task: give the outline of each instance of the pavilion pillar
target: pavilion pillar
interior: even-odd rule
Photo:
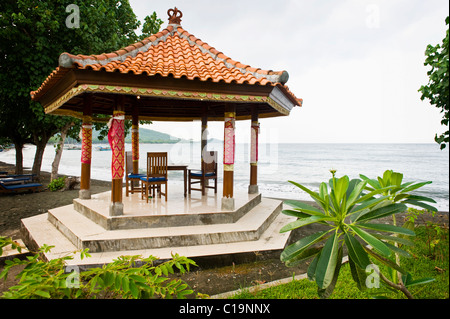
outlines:
[[[92,96],[88,93],[84,98],[83,116],[82,120],[81,135],[82,142],[81,151],[81,169],[80,184],[79,199],[90,199],[91,197],[90,182],[91,176],[91,168],[92,146],[92,106],[91,102]]]
[[[112,160],[111,164],[112,178],[111,201],[109,210],[110,216],[118,216],[123,214],[122,189],[122,184],[124,175],[125,141],[125,136],[124,123],[125,119],[124,104],[124,96],[118,96],[115,104],[111,124],[108,135],[108,139],[112,150]]]
[[[207,107],[204,106],[202,110],[201,130],[201,161],[203,162],[205,155],[207,151],[207,141],[208,137],[207,124]]]
[[[255,194],[259,193],[259,189],[257,183],[257,173],[258,151],[258,146],[259,148],[258,141],[259,128],[258,115],[258,110],[256,106],[252,106],[251,130],[251,134],[250,157],[250,182],[248,190],[248,194]]]
[[[201,163],[205,162],[206,160],[206,163],[211,163],[212,159],[211,160],[210,155],[208,152],[207,142],[208,138],[208,131],[207,126],[208,118],[207,113],[208,109],[207,106],[203,106],[202,110],[201,135]],[[209,184],[209,179],[207,179],[203,181],[207,187]],[[203,170],[203,164],[201,167],[202,167]]]
[[[131,137],[132,143],[132,154],[133,170],[133,174],[138,174],[139,172],[139,110],[137,106],[136,102],[135,102],[132,107],[132,127],[131,131],[132,135]]]
[[[223,188],[222,209],[234,210],[235,206],[235,202],[233,197],[234,179],[234,170],[235,148],[235,116],[236,118],[235,106],[225,106],[224,123],[224,144],[223,167],[224,171],[223,178]]]

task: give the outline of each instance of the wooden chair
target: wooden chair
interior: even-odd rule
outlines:
[[[202,161],[202,165],[201,171],[188,169],[188,185],[189,183],[188,193],[191,194],[191,190],[195,190],[202,191],[202,195],[205,195],[205,189],[208,188],[214,189],[214,192],[217,193],[217,151],[209,151],[205,160],[206,161]],[[211,179],[215,180],[214,181],[214,186],[209,186],[206,182]],[[198,184],[199,182],[202,188],[192,188],[192,184]]]
[[[147,172],[146,176],[140,178],[142,185],[142,189],[141,194],[142,198],[145,194],[147,203],[148,203],[149,189],[153,190],[153,195],[155,194],[155,190],[159,190],[159,196],[164,195],[165,197],[165,201],[167,201],[167,180],[168,182],[167,174],[168,168],[167,170],[168,161],[167,156],[167,152],[147,152]],[[162,194],[161,187],[164,183],[165,187],[165,193]]]
[[[142,191],[142,186],[136,187],[136,181],[139,185],[141,182],[141,178],[147,176],[144,174],[135,174],[133,173],[133,169],[132,152],[127,151],[129,152],[125,152],[126,166],[126,195],[128,198],[129,194],[129,193],[134,194],[135,191]]]

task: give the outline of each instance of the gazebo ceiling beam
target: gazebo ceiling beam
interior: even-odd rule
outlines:
[[[232,103],[203,101],[181,100],[170,100],[146,98],[141,98],[139,103],[140,115],[140,119],[160,121],[169,121],[170,117],[174,117],[174,121],[185,121],[200,120],[203,113],[203,107],[206,106],[208,110],[208,121],[222,121],[224,112],[226,105],[235,105],[237,113],[237,119],[242,120],[251,118],[252,108],[257,107],[261,114],[261,117],[270,117],[279,115],[269,105],[256,103]],[[116,94],[93,94],[92,103],[93,114],[103,114],[111,116],[113,111],[111,107],[117,96]],[[83,97],[88,94],[82,94],[65,104],[64,109],[58,109],[54,114],[75,116],[81,118],[82,115]],[[127,119],[131,116],[133,96],[125,96],[125,109],[127,112]],[[97,121],[95,115],[93,121]]]
[[[205,105],[208,110],[208,115],[214,118],[223,118],[223,111],[226,105],[235,105],[238,119],[242,119],[244,115],[247,119],[251,114],[251,108],[256,105],[261,113],[273,113],[273,109],[267,103],[220,101],[184,99],[151,97],[147,96],[142,96],[139,100],[139,107],[142,111],[139,115],[149,117],[153,116],[160,117],[162,112],[165,118],[171,115],[179,117],[195,118],[200,119],[202,115],[202,110]],[[87,95],[92,95],[93,112],[96,114],[112,114],[112,110],[111,106],[114,102],[118,94],[110,93],[83,93],[64,103],[63,109],[69,110],[77,112],[81,112],[83,107],[83,97]],[[136,99],[136,95],[123,95],[126,114],[131,115],[133,100]]]

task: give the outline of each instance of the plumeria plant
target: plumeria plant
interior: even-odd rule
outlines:
[[[383,176],[376,179],[370,179],[364,175],[360,174],[360,178],[367,181],[368,185],[365,189],[369,191],[384,189],[384,190],[381,194],[385,196],[389,196],[390,200],[396,203],[402,203],[420,207],[430,211],[437,212],[436,208],[427,203],[436,203],[433,199],[423,196],[413,194],[412,192],[428,184],[432,183],[431,181],[419,182],[411,182],[403,183],[403,174],[390,170],[386,170],[383,174]]]
[[[371,191],[382,188],[391,187],[383,191],[382,195],[389,196],[389,200],[396,203],[401,203],[414,206],[419,207],[433,214],[437,212],[437,208],[430,204],[437,203],[431,198],[417,195],[412,192],[424,186],[432,183],[431,181],[419,182],[409,182],[403,183],[403,174],[392,170],[386,170],[381,178],[381,175],[375,179],[370,179],[364,175],[360,174],[361,179],[366,180],[369,184],[366,188],[366,190]],[[391,268],[387,274],[394,285],[397,285],[397,289],[403,286],[408,287],[433,281],[433,278],[423,278],[418,280],[410,281],[410,277],[402,275],[402,274],[393,268]],[[395,255],[390,257],[399,265],[400,265],[400,256],[410,257],[409,254],[404,254],[401,250],[395,252]],[[414,230],[414,222],[410,221],[406,221],[402,227]],[[398,247],[407,246],[409,243],[403,243],[397,241],[389,243]],[[392,215],[392,224],[397,226],[397,220],[395,215]],[[385,287],[389,289],[389,286]]]
[[[293,208],[282,211],[285,214],[299,218],[283,227],[279,232],[287,232],[311,224],[320,224],[324,226],[322,230],[301,239],[285,248],[281,255],[281,260],[289,266],[295,266],[313,257],[307,272],[308,278],[317,283],[319,296],[325,298],[331,295],[336,284],[342,263],[344,246],[348,253],[348,259],[354,281],[360,289],[365,289],[368,276],[365,270],[370,269],[378,270],[376,275],[388,286],[403,291],[408,298],[412,297],[404,284],[401,286],[393,282],[378,271],[379,267],[374,267],[371,260],[375,260],[397,271],[409,279],[409,283],[414,283],[410,275],[392,258],[396,253],[409,254],[394,243],[400,243],[404,245],[413,245],[408,238],[415,235],[413,230],[389,224],[380,223],[379,219],[406,211],[407,207],[404,202],[397,202],[391,198],[392,191],[396,189],[397,185],[382,185],[368,189],[369,179],[349,179],[348,175],[337,179],[335,170],[331,170],[332,176],[328,184],[323,181],[320,185],[319,192],[315,192],[296,182],[290,182],[309,194],[319,207],[312,206],[300,201],[290,200],[284,202]],[[409,200],[419,200],[410,196]]]

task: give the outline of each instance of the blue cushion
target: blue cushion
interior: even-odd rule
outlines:
[[[193,172],[190,173],[191,176],[202,177],[202,171],[195,171]],[[208,173],[206,173],[205,176],[208,177],[216,175],[212,172]]]
[[[139,178],[143,181],[151,182],[166,181],[166,178],[162,177],[152,177],[154,178],[150,177],[147,181],[147,177],[146,176]]]
[[[6,178],[1,178],[1,181],[4,182],[10,183],[11,182],[23,181],[27,181],[31,179],[31,177],[19,177],[15,178],[9,177],[4,177]]]
[[[136,174],[130,173],[128,176],[128,178],[139,178],[146,177],[146,175],[144,174]]]
[[[12,190],[17,189],[24,188],[41,187],[42,185],[43,184],[35,183],[29,183],[27,184],[6,185],[2,185],[7,189]]]

